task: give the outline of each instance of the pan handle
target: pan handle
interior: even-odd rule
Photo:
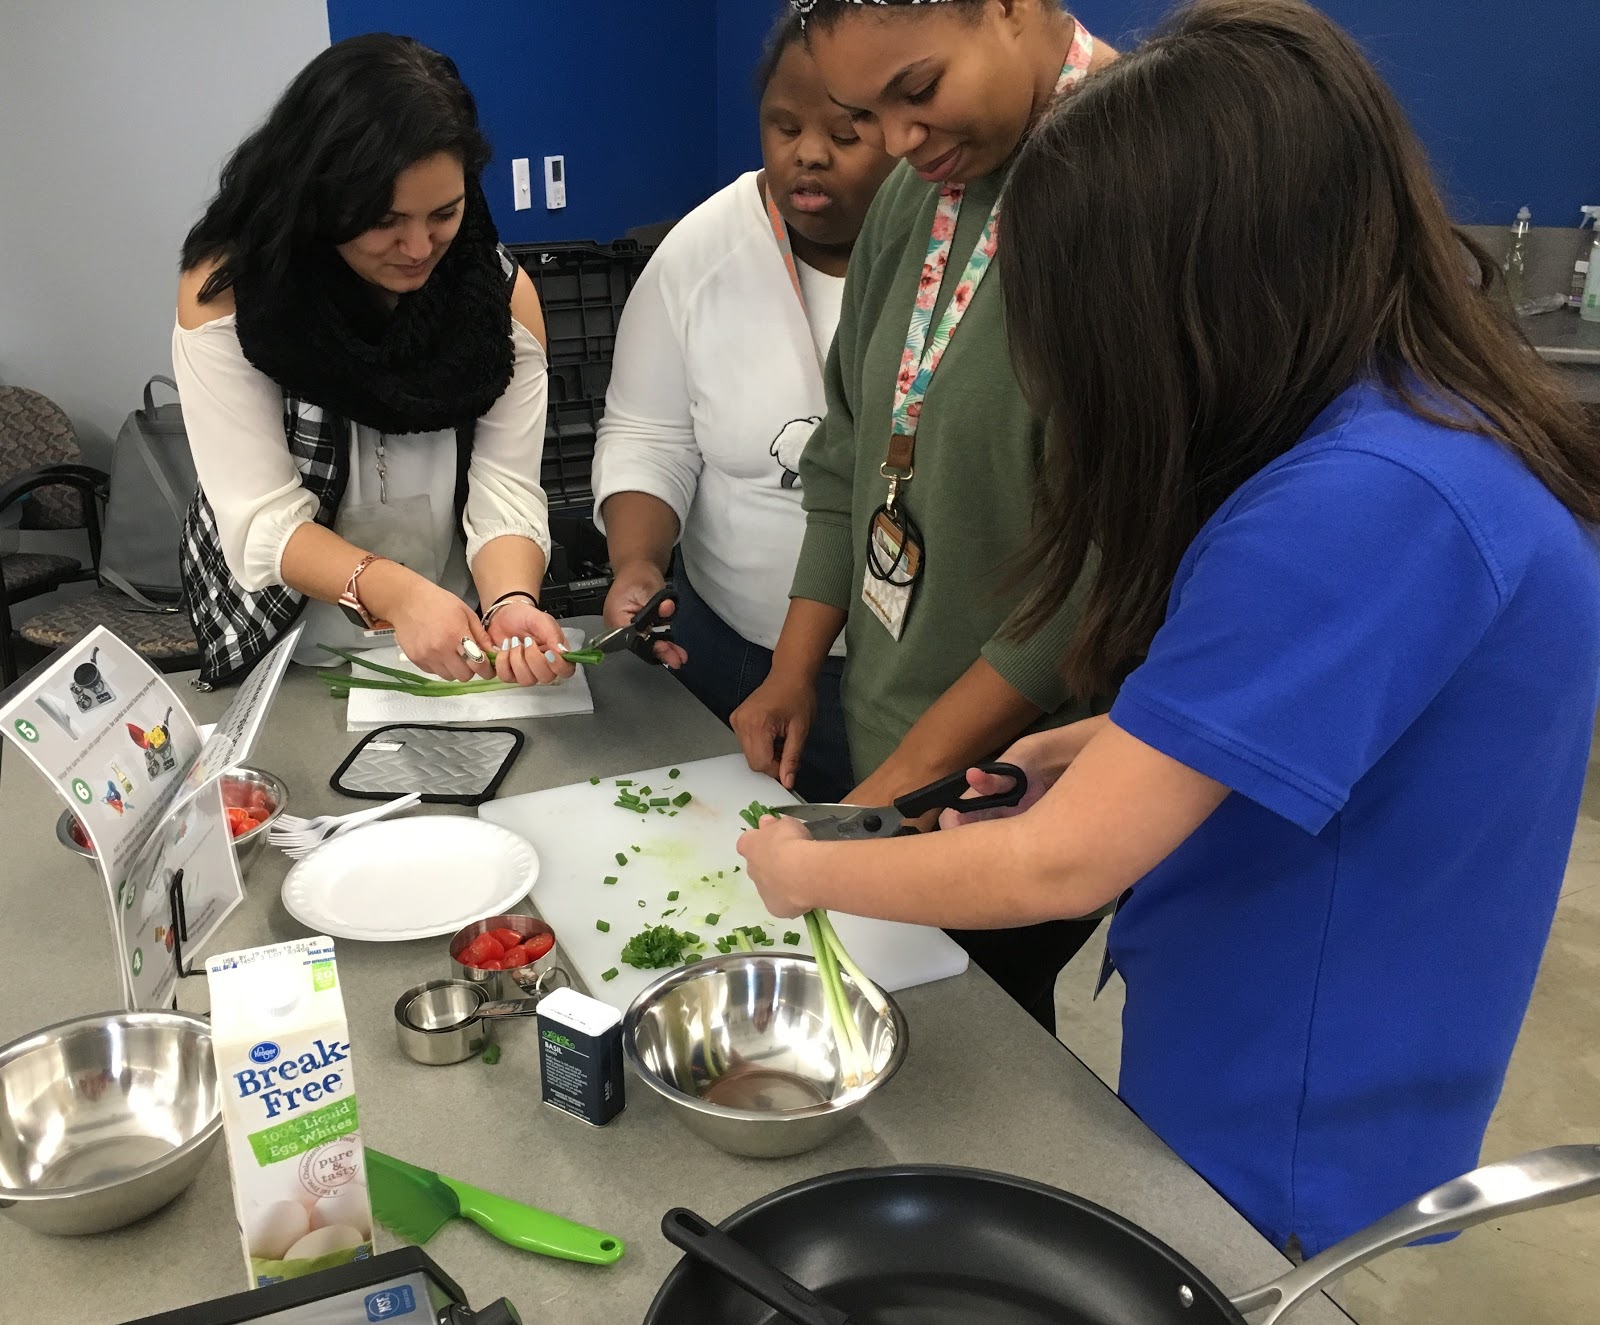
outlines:
[[[667,1240],[732,1283],[767,1304],[786,1319],[802,1325],[850,1325],[847,1313],[832,1306],[733,1239],[730,1235],[681,1206],[668,1211],[662,1220],[662,1231]]]
[[[1328,1249],[1268,1285],[1231,1299],[1235,1308],[1243,1314],[1271,1308],[1257,1325],[1275,1325],[1299,1303],[1348,1271],[1388,1251],[1424,1237],[1463,1230],[1493,1218],[1561,1204],[1600,1193],[1600,1145],[1581,1144],[1552,1147],[1481,1167],[1434,1189]]]

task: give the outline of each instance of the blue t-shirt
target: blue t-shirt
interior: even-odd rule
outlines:
[[[1110,950],[1127,986],[1120,1094],[1142,1119],[1279,1247],[1295,1234],[1309,1255],[1475,1164],[1549,934],[1584,782],[1600,683],[1600,560],[1594,538],[1502,444],[1429,423],[1373,385],[1341,394],[1293,449],[1246,482],[1203,528],[1180,563],[1164,625],[1111,711],[1118,727],[1233,791],[1193,836],[1136,886],[1110,930]]]

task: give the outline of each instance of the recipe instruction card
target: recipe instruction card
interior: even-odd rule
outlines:
[[[178,976],[173,895],[181,900],[184,941],[192,949],[205,943],[244,897],[223,798],[221,774],[248,754],[299,634],[295,630],[257,667],[204,749],[197,725],[165,679],[119,638],[101,626],[67,649],[0,711],[0,732],[41,771],[73,813],[100,872],[107,897],[125,1001],[130,1010],[172,1006]]]

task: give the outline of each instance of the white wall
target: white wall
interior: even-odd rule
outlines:
[[[178,246],[213,190],[221,161],[266,111],[287,82],[330,39],[324,0],[0,0],[0,381],[40,390],[68,411],[91,463],[106,464],[111,440],[151,374],[169,372]]]

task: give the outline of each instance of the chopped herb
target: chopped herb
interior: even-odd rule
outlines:
[[[675,806],[681,808],[689,804],[692,800],[692,794],[686,791],[671,799],[671,803]]]
[[[696,953],[689,953],[684,959],[686,964],[697,962],[702,960],[702,954]]]
[[[650,786],[647,785],[640,788],[640,795],[645,796],[649,796],[653,790]]]
[[[679,899],[680,893],[678,890],[673,890],[668,892],[666,900],[673,903]]]
[[[596,928],[600,933],[609,932],[611,928],[610,923],[602,919],[596,921]]]
[[[684,937],[686,942],[695,945],[699,945],[702,941],[698,935],[685,932]]]
[[[500,1060],[502,1051],[499,1045],[491,1044],[483,1051],[482,1060],[487,1065],[496,1065]]]
[[[681,774],[681,770],[677,768],[672,768],[669,772],[669,776],[671,779],[675,779],[679,778]]]
[[[692,946],[689,937],[666,925],[656,925],[643,930],[628,941],[620,955],[624,963],[643,969],[655,969],[673,966],[684,960],[687,948]]]
[[[634,785],[633,779],[617,779],[614,785],[621,787],[630,787]]]
[[[620,866],[625,866],[628,862],[628,858],[625,853],[617,852],[615,858]]]
[[[719,870],[716,877],[720,879],[724,877],[724,872]]]
[[[708,913],[705,918],[705,923],[709,925],[714,925],[718,923],[719,917],[719,913]]]
[[[591,777],[589,780],[590,785],[599,785],[601,779],[598,777]]]
[[[674,810],[668,813],[668,817],[678,817],[678,811]]]
[[[797,945],[801,940],[801,935],[795,931],[787,931],[784,936],[784,944],[791,946]]]
[[[671,804],[670,798],[661,797],[659,798],[652,798],[650,802],[650,806],[665,806]]]
[[[614,967],[602,973],[601,977],[603,981],[608,982],[613,980],[618,976],[619,972],[618,968]]]
[[[606,876],[603,880],[603,885],[615,885],[618,881],[617,876]]]

